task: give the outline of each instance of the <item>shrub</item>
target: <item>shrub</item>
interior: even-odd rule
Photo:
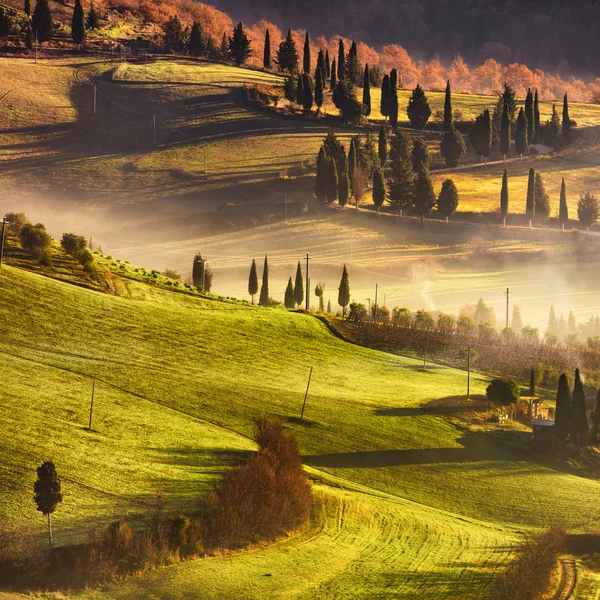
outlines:
[[[34,225],[27,223],[22,228],[19,236],[23,249],[39,260],[48,260],[50,246],[52,239],[46,231],[45,226],[40,223]]]
[[[61,245],[65,252],[73,256],[77,255],[79,253],[84,251],[87,247],[87,243],[85,238],[71,233],[64,233],[61,240]]]
[[[487,388],[486,393],[488,399],[497,406],[507,406],[518,402],[520,395],[520,390],[516,381],[512,379],[494,379]]]
[[[25,213],[7,213],[5,217],[6,219],[7,225],[6,225],[8,233],[14,236],[19,236],[23,228],[28,222],[27,218]]]

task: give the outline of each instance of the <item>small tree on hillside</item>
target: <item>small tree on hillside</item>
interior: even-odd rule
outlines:
[[[304,300],[304,288],[302,272],[299,260],[297,264],[297,269],[295,278],[294,293],[294,300],[297,305],[301,306]]]
[[[563,229],[568,222],[569,218],[566,193],[566,186],[564,177],[563,176],[561,184],[560,198],[559,209],[559,221]]]
[[[88,30],[96,30],[100,27],[98,14],[95,9],[93,0],[90,4],[90,9],[88,13],[86,21],[86,25]]]
[[[571,398],[571,394],[566,374],[562,373],[559,378],[555,409],[555,430],[556,436],[561,440],[565,442],[569,434],[570,428]]]
[[[533,93],[529,87],[527,94],[525,104],[525,114],[527,121],[527,138],[530,145],[534,143],[535,137],[535,121],[534,108]]]
[[[523,155],[528,149],[529,146],[528,141],[528,124],[524,109],[521,107],[517,120],[515,142],[515,148],[521,159]]]
[[[316,105],[319,113],[324,101],[323,77],[319,75],[322,73],[320,71],[316,74],[318,75],[315,81],[315,87],[314,100]]]
[[[535,121],[534,130],[534,143],[538,144],[540,140],[541,124],[541,117],[539,107],[539,99],[538,92],[536,89],[534,99],[534,123]]]
[[[344,264],[342,276],[338,290],[338,303],[342,310],[342,316],[345,317],[346,308],[350,301],[350,293],[349,278],[346,266]]]
[[[295,42],[290,29],[288,29],[288,32],[285,38],[280,44],[279,48],[276,53],[276,57],[275,61],[280,72],[286,72],[290,74],[296,73],[298,71],[299,57]]]
[[[390,76],[388,91],[389,98],[388,99],[388,113],[390,125],[394,128],[396,128],[398,121],[399,110],[397,84],[397,74],[395,69],[393,69]]]
[[[328,158],[323,147],[320,148],[317,160],[315,182],[314,193],[318,200],[324,203],[328,200],[327,195],[328,183],[330,167]]]
[[[383,78],[381,87],[380,110],[381,114],[387,119],[389,115],[389,109],[390,87],[390,80],[389,75],[385,74]]]
[[[569,112],[568,99],[566,91],[565,93],[563,101],[562,126],[563,134],[566,139],[568,139],[570,134],[571,126],[571,122]]]
[[[165,49],[172,52],[180,52],[183,50],[185,43],[185,37],[181,23],[177,16],[173,14],[166,22],[163,27],[163,37]]]
[[[365,106],[365,114],[368,118],[371,112],[371,105],[370,82],[370,78],[369,65],[366,63],[363,76],[363,95],[362,102]]]
[[[516,381],[512,379],[494,379],[487,388],[486,393],[488,399],[495,405],[501,407],[507,407],[518,402],[520,395],[520,390]]]
[[[582,383],[579,369],[575,370],[575,380],[573,393],[572,397],[570,419],[570,437],[573,442],[577,444],[584,445],[587,441],[589,431],[589,427],[586,410],[585,394]]]
[[[477,116],[471,131],[471,143],[477,154],[483,157],[486,163],[491,153],[492,147],[492,125],[489,110],[485,109],[481,115]]]
[[[291,103],[296,102],[297,98],[297,80],[295,75],[289,75],[284,82],[284,95],[287,100]]]
[[[302,104],[304,111],[308,113],[312,108],[314,102],[313,89],[313,82],[310,76],[305,73],[302,76],[302,84],[303,98]]]
[[[284,304],[287,309],[295,309],[295,301],[294,296],[295,292],[291,277],[289,277],[288,283],[285,291],[284,300]]]
[[[462,136],[454,125],[450,125],[449,130],[444,133],[441,143],[440,149],[446,165],[450,167],[455,167],[458,165],[459,161],[466,153],[466,147]]]
[[[252,299],[252,304],[254,304],[254,300],[255,296],[258,292],[258,281],[256,264],[255,259],[253,259],[249,275],[248,292]]]
[[[387,162],[388,150],[388,144],[386,132],[385,127],[382,125],[380,128],[378,140],[378,154],[381,168],[384,168]]]
[[[550,201],[549,197],[547,193],[540,173],[535,173],[535,211],[536,217],[540,220],[545,221],[549,218],[551,210]]]
[[[374,174],[373,185],[373,200],[374,204],[377,208],[378,213],[385,200],[387,194],[384,176],[381,168],[377,168]]]
[[[328,174],[327,197],[327,202],[331,203],[337,200],[338,198],[339,181],[337,168],[336,161],[332,158],[328,158]]]
[[[205,54],[207,49],[206,46],[206,38],[203,33],[198,22],[194,20],[192,26],[187,46],[189,54],[193,56],[201,56]]]
[[[529,168],[529,172],[526,203],[526,214],[527,218],[532,222],[535,217],[535,210],[536,206],[535,199],[535,172],[533,168]]]
[[[414,189],[413,212],[421,218],[421,223],[424,223],[424,217],[430,215],[436,204],[436,198],[428,169],[422,166],[415,179]]]
[[[300,106],[302,106],[304,101],[304,79],[302,75],[298,75],[297,79],[296,92],[296,103]]]
[[[414,137],[411,158],[413,171],[418,172],[422,166],[429,169],[431,162],[431,158],[429,152],[429,148],[422,138]]]
[[[560,143],[562,135],[562,126],[561,128],[560,118],[556,109],[556,105],[553,104],[552,113],[550,120],[546,122],[545,133],[545,140],[546,144],[554,149],[557,149]]]
[[[308,30],[305,35],[305,39],[303,53],[303,72],[308,75],[311,71],[311,59],[310,42]]]
[[[202,291],[210,292],[212,286],[213,274],[210,268],[206,266],[206,261],[202,259],[201,254],[197,254],[194,258],[192,272],[192,282],[195,287]]]
[[[509,207],[509,202],[508,179],[508,171],[505,169],[502,180],[501,196],[500,201],[500,209],[501,217],[503,221],[503,226],[507,225],[506,224],[506,219],[508,215]]]
[[[431,115],[431,109],[424,91],[419,84],[413,91],[407,107],[407,115],[412,126],[416,129],[423,129],[427,123]]]
[[[61,485],[60,480],[56,472],[55,465],[51,462],[47,461],[37,468],[37,479],[34,484],[34,499],[37,510],[47,517],[49,546],[53,545],[51,516],[58,504],[62,502]]]
[[[333,59],[331,64],[330,75],[330,88],[334,90],[337,84],[337,74],[336,61],[337,60]]]
[[[510,150],[511,132],[511,128],[508,104],[505,102],[501,116],[499,136],[500,151],[506,161],[506,157]]]
[[[591,226],[597,222],[600,217],[600,207],[597,198],[588,191],[585,195],[583,193],[580,197],[577,210],[580,223],[588,230]]]
[[[399,130],[395,132],[390,141],[390,176],[388,180],[388,191],[390,204],[400,212],[405,210],[412,206],[414,194],[414,182],[411,159],[412,153],[412,142],[411,138]]]
[[[45,226],[40,223],[35,225],[28,223],[23,226],[19,235],[22,247],[24,250],[43,263],[47,263],[50,261],[49,254],[52,239],[46,231]]]
[[[37,1],[32,18],[32,28],[37,37],[38,42],[41,43],[48,41],[52,38],[52,15],[49,7],[48,0],[37,0]]]
[[[599,389],[597,396],[594,410],[591,416],[592,420],[592,428],[590,438],[591,443],[596,446],[598,443],[598,436],[600,433],[600,391]]]
[[[346,59],[344,43],[340,37],[339,42],[338,50],[337,71],[337,77],[339,83],[345,79],[346,71]]]
[[[272,67],[271,46],[270,36],[270,32],[267,27],[265,34],[263,54],[263,68],[269,71]]]
[[[230,56],[229,49],[228,36],[224,31],[221,41],[219,52],[219,58],[224,61],[230,61],[231,57]]]
[[[229,55],[233,61],[238,66],[243,65],[252,54],[251,46],[251,42],[246,34],[242,24],[240,21],[234,28],[232,37],[229,38]]]
[[[269,298],[268,263],[267,256],[265,255],[263,270],[261,287],[259,299],[259,304],[263,306],[267,306],[270,302]]]
[[[451,93],[450,82],[448,79],[445,93],[444,114],[443,123],[444,131],[448,131],[453,124],[452,104],[451,97]]]
[[[84,11],[80,0],[75,0],[75,3],[72,18],[72,39],[75,44],[80,45],[84,43],[86,32]]]
[[[352,82],[348,80],[342,80],[337,83],[333,92],[332,98],[335,106],[339,109],[343,123],[356,123],[362,120],[366,113],[366,107],[357,99]]]
[[[456,212],[459,202],[459,198],[458,191],[454,183],[451,179],[447,179],[443,182],[437,203],[438,210],[441,216],[445,218],[447,222],[449,218]]]

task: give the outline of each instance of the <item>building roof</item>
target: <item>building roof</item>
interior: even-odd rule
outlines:
[[[533,426],[546,427],[551,427],[555,426],[555,421],[553,420],[535,419],[533,422]]]

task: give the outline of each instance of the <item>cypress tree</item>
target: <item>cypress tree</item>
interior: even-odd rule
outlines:
[[[31,7],[30,0],[24,0],[24,11],[27,17],[31,16]]]
[[[348,305],[350,301],[350,293],[349,278],[346,266],[344,264],[342,276],[338,290],[338,303],[342,310],[342,316],[345,317],[345,312]]]
[[[553,105],[552,111],[552,115],[550,119],[546,124],[545,133],[545,143],[555,149],[557,148],[561,139],[562,133],[562,129],[558,113],[556,109],[556,105]]]
[[[432,211],[436,204],[436,198],[428,169],[422,166],[415,179],[414,189],[413,212],[421,217],[421,223],[424,223],[424,217],[429,215]]]
[[[44,42],[49,41],[52,37],[52,17],[48,2],[48,0],[37,0],[32,19],[32,26],[33,32],[37,35],[37,39],[40,44]]]
[[[305,111],[309,112],[312,108],[314,100],[313,93],[313,82],[308,74],[304,73],[302,76],[302,94],[303,102],[302,104]]]
[[[472,128],[470,139],[472,145],[478,155],[483,156],[487,165],[487,160],[491,153],[492,147],[492,127],[489,109],[485,109],[481,114],[476,117],[475,122]]]
[[[315,89],[314,100],[317,105],[319,112],[323,104],[324,98],[323,81],[323,77],[319,76],[322,73],[318,71],[317,74],[318,75],[315,82]]]
[[[554,422],[556,437],[564,442],[569,436],[571,416],[571,390],[569,390],[569,383],[566,376],[563,372],[558,379],[558,389],[556,393],[556,404]]]
[[[244,30],[243,25],[240,21],[234,28],[232,37],[229,38],[229,55],[235,64],[239,67],[245,63],[252,53],[250,40]]]
[[[398,78],[397,69],[393,68],[390,72],[390,89],[398,89]]]
[[[429,170],[431,159],[428,147],[421,137],[415,137],[413,141],[413,146],[411,156],[412,167],[414,172],[418,172],[423,164]]]
[[[407,209],[412,206],[414,191],[414,181],[412,171],[411,157],[412,153],[412,141],[410,137],[399,130],[395,132],[390,141],[390,150],[389,154],[390,164],[390,176],[388,182],[388,193],[391,205],[398,208],[399,212]]]
[[[431,115],[431,110],[426,96],[421,86],[417,84],[416,88],[413,91],[407,107],[407,115],[412,126],[417,129],[423,129],[427,123]]]
[[[575,380],[571,406],[570,419],[570,435],[571,439],[574,443],[582,445],[586,443],[589,432],[589,427],[586,410],[585,395],[579,369],[575,370]]]
[[[535,369],[533,366],[530,371],[530,386],[529,393],[530,397],[534,397],[535,395]]]
[[[387,119],[389,115],[389,108],[390,86],[390,80],[389,75],[385,74],[383,78],[381,90],[380,109],[381,114]]]
[[[80,0],[75,0],[75,3],[72,18],[72,39],[75,44],[80,45],[84,42],[86,33],[85,28],[85,17],[83,8]]]
[[[334,58],[331,64],[330,78],[331,82],[330,84],[331,86],[331,90],[335,88],[337,84],[337,80],[336,61]]]
[[[271,47],[270,37],[270,33],[269,29],[266,29],[265,36],[264,44],[263,61],[263,65],[264,69],[269,70],[272,68]]]
[[[350,145],[348,156],[348,174],[350,183],[350,187],[352,187],[353,178],[357,168],[357,155],[356,138],[353,137],[351,140]]]
[[[385,200],[387,192],[384,178],[383,173],[381,168],[377,168],[374,173],[373,186],[373,200],[374,204],[377,208],[378,213]]]
[[[527,138],[529,144],[533,144],[535,139],[535,122],[534,107],[533,94],[530,87],[527,93],[525,104],[525,114],[527,121]]]
[[[336,162],[333,158],[329,158],[328,162],[329,164],[329,171],[327,191],[327,201],[331,203],[338,199],[338,174],[337,169]]]
[[[317,57],[317,63],[315,71],[315,81],[320,78],[322,81],[322,89],[325,89],[326,85],[327,76],[326,75],[326,67],[325,58],[324,54],[322,50],[319,50]]]
[[[357,46],[355,42],[352,42],[346,61],[345,76],[355,85],[359,86],[361,83],[361,78],[362,72],[360,64],[358,60],[357,53]]]
[[[502,96],[503,103],[507,105],[508,109],[509,122],[511,126],[515,122],[517,113],[517,107],[516,96],[515,92],[511,86],[506,83],[504,85],[504,90]]]
[[[569,114],[568,99],[566,91],[563,100],[562,125],[562,130],[565,138],[568,138],[570,133],[571,127],[571,122]]]
[[[534,193],[535,197],[535,216],[544,221],[549,218],[551,210],[549,197],[545,189],[542,178],[540,173],[535,173],[535,189]]]
[[[305,74],[309,74],[311,70],[311,60],[310,43],[308,31],[307,30],[305,38],[303,58],[303,68]]]
[[[444,115],[443,126],[445,131],[448,131],[453,123],[451,92],[450,83],[447,79],[447,84],[445,92]]]
[[[327,313],[330,314],[332,313],[331,305],[331,301],[329,300],[328,299],[327,309]]]
[[[509,108],[507,103],[505,102],[501,118],[499,138],[500,140],[500,151],[503,155],[505,161],[507,155],[510,149],[511,131],[509,112]]]
[[[466,153],[466,146],[463,137],[453,124],[449,128],[443,135],[440,147],[441,153],[444,158],[446,166],[455,167],[458,165],[459,161]]]
[[[516,151],[519,155],[521,159],[523,154],[527,151],[528,147],[528,124],[524,109],[521,107],[517,120],[516,128],[515,145]]]
[[[285,292],[284,299],[284,304],[287,309],[295,309],[295,291],[294,287],[292,283],[292,279],[290,276],[288,282]]]
[[[527,218],[532,222],[535,217],[535,172],[533,168],[529,168],[529,175],[527,192],[526,207],[526,214]]]
[[[455,213],[458,207],[459,201],[458,191],[452,179],[447,179],[443,182],[437,203],[437,207],[439,212],[446,220],[448,222],[449,217]]]
[[[328,200],[327,196],[328,184],[330,173],[329,159],[328,158],[323,147],[321,147],[318,156],[317,161],[315,182],[314,193],[318,200],[324,203]]]
[[[534,143],[538,144],[540,140],[541,123],[541,119],[539,107],[539,101],[538,92],[536,89],[534,99]]]
[[[41,466],[37,468],[37,479],[34,484],[34,499],[37,510],[47,517],[48,523],[48,535],[50,548],[53,544],[52,536],[51,515],[55,510],[57,505],[62,502],[61,483],[56,471],[55,466],[52,462],[44,462]]]
[[[219,52],[221,60],[226,61],[230,59],[228,40],[226,33],[223,33]]]
[[[296,104],[302,106],[304,102],[304,92],[303,87],[304,81],[302,75],[298,75],[297,80],[297,84],[296,88],[297,92],[296,97]]]
[[[269,303],[269,293],[268,270],[268,263],[267,256],[265,255],[261,286],[259,300],[259,304],[266,307]]]
[[[349,196],[348,163],[345,149],[343,149],[343,154],[342,158],[340,162],[340,168],[337,172],[338,178],[338,201],[340,206],[346,206]]]
[[[509,205],[508,179],[508,172],[506,168],[503,175],[502,182],[500,205],[500,211],[504,227],[506,224],[506,219],[508,215]]]
[[[276,57],[275,61],[280,72],[296,73],[298,70],[299,57],[293,37],[290,29],[289,28],[285,39],[281,43],[276,53]]]
[[[367,63],[365,66],[363,78],[363,97],[362,101],[366,108],[366,116],[368,117],[371,112],[371,101],[370,86],[369,67]]]
[[[248,285],[248,292],[252,299],[252,304],[254,304],[254,298],[258,291],[258,285],[257,270],[255,261],[253,258],[250,271]]]
[[[388,149],[388,145],[386,131],[383,125],[380,128],[378,142],[378,154],[381,167],[384,168],[387,162]]]
[[[331,75],[331,64],[328,49],[326,49],[325,54],[325,59],[326,75],[327,79],[330,79]]]
[[[293,290],[293,296],[295,303],[299,306],[301,306],[304,300],[304,294],[303,279],[301,267],[300,262],[298,261],[294,287]]]
[[[397,88],[395,84],[395,80],[390,76],[389,93],[389,102],[388,106],[389,114],[389,119],[391,126],[395,128],[398,123],[398,115],[399,111],[398,100],[398,95]]]
[[[568,215],[568,210],[566,194],[566,186],[564,177],[563,176],[561,184],[560,198],[559,213],[559,220],[564,230],[564,226],[568,223],[569,216]]]
[[[337,77],[338,81],[342,81],[345,77],[345,59],[346,61],[344,43],[340,37],[339,44],[338,52],[337,69]]]

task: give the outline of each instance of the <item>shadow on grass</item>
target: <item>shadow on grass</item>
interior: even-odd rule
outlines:
[[[486,400],[484,396],[474,396],[468,401],[465,396],[451,396],[443,398],[415,407],[382,408],[374,410],[374,414],[377,416],[398,417],[428,415],[446,415],[486,411],[491,408],[491,404]]]

